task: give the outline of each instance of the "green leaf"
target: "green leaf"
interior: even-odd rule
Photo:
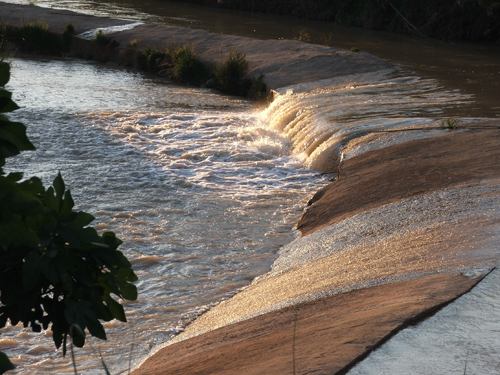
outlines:
[[[118,270],[118,277],[120,280],[132,282],[137,281],[138,279],[131,267],[132,266],[128,267],[123,267]],[[120,254],[123,256],[121,253]]]
[[[65,191],[65,185],[62,177],[60,173],[60,171],[54,180],[53,183],[56,193],[56,197],[60,199],[62,199]]]
[[[6,177],[7,180],[12,183],[17,182],[21,180],[24,174],[21,172],[12,172],[14,173],[9,173]]]
[[[64,198],[60,207],[59,216],[61,220],[65,219],[73,214],[74,201],[73,200],[71,194],[69,190],[67,190],[64,195]]]
[[[114,232],[112,232],[108,231],[110,232],[105,232],[102,234],[102,238],[103,242],[110,246],[113,249],[119,248],[117,247],[122,244],[122,241],[116,237]]]
[[[124,299],[133,301],[137,299],[138,294],[137,293],[137,288],[136,286],[132,284],[127,282],[124,282],[119,284],[121,295]]]
[[[19,108],[15,102],[11,99],[12,94],[6,90],[0,90],[0,113],[11,112],[16,110],[19,109]]]
[[[70,327],[70,332],[72,339],[74,345],[78,347],[83,347],[85,343],[85,333],[80,327],[78,324],[72,324]]]
[[[105,300],[108,307],[113,317],[114,318],[120,320],[118,321],[126,322],[126,319],[124,310],[122,305],[114,300],[111,296],[108,295]]]
[[[17,151],[17,153],[11,156],[12,151],[7,151],[1,150],[0,155],[4,157],[14,156],[21,151],[30,150],[35,150],[35,146],[31,143],[26,135],[26,127],[22,123],[6,121],[0,121],[0,138],[5,148],[9,143],[11,148],[14,147]],[[8,155],[3,156],[4,152]]]
[[[37,177],[33,177],[28,180],[21,182],[20,184],[22,187],[23,191],[32,193],[33,194],[40,194],[44,192],[45,190],[42,181]],[[21,174],[21,179],[22,177],[22,172]]]
[[[89,243],[96,242],[100,242],[100,237],[97,232],[93,227],[86,227],[81,230],[82,236],[81,238],[82,242]]]
[[[26,223],[29,228],[35,233],[39,233],[44,228],[45,228],[46,221],[46,217],[42,214],[38,214],[36,215],[30,216],[26,218]]]
[[[132,266],[129,260],[124,256],[122,252],[118,251],[115,252],[115,253],[118,260],[117,265],[123,269],[130,269],[130,272]],[[128,281],[137,281],[137,280],[136,276],[135,279],[129,279],[127,278]]]
[[[24,216],[25,216],[41,207],[42,203],[39,198],[30,193],[21,192],[16,195],[14,202],[16,210]]]
[[[82,232],[65,225],[59,225],[57,228],[55,233],[66,243],[67,243],[71,246],[79,246],[81,243],[81,238],[83,237]]]
[[[38,239],[35,233],[32,233],[28,226],[24,223],[18,218],[12,218],[6,223],[2,223],[0,226],[0,245],[6,249],[10,246],[16,246],[14,247],[24,246],[33,247],[38,245]]]
[[[46,192],[44,197],[44,201],[46,206],[49,210],[54,210],[55,212],[59,212],[59,205],[60,201],[58,200],[54,194],[54,189],[53,187],[49,187]]]
[[[87,327],[91,335],[100,339],[105,340],[107,339],[106,334],[104,328],[97,318],[93,320],[87,320]]]
[[[75,217],[73,223],[74,226],[79,227],[84,227],[90,224],[96,218],[92,215],[84,212],[78,212]]]
[[[45,256],[43,256],[40,260],[40,267],[41,273],[53,284],[51,285],[56,285],[59,281],[59,277],[57,271],[57,269],[49,257]]]
[[[22,276],[23,288],[25,292],[31,290],[38,284],[40,277],[40,265],[39,267],[40,258],[39,254],[35,251],[31,251],[27,256],[23,265],[23,274]]]
[[[95,283],[95,282],[94,278],[90,275],[88,273],[84,272],[85,270],[76,269],[73,273],[73,277],[77,279],[80,283],[88,287],[92,287]]]
[[[2,61],[0,61],[0,86],[5,86],[8,82],[10,78],[10,64]]]
[[[0,374],[3,374],[8,371],[11,370],[15,369],[15,367],[11,362],[5,353],[1,352],[0,353]]]

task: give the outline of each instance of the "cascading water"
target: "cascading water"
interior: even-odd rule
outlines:
[[[448,109],[461,105],[471,98],[456,91],[448,91],[438,86],[437,82],[416,77],[406,76],[396,71],[382,71],[368,74],[348,76],[278,90],[272,104],[265,112],[265,116],[269,118],[270,128],[276,131],[290,142],[291,152],[303,160],[306,167],[325,173],[332,173],[336,172],[343,153],[358,154],[367,143],[374,143],[376,138],[383,138],[387,140],[390,133],[400,131],[398,143],[407,140],[434,136],[440,118]],[[420,132],[412,131],[422,128]]]

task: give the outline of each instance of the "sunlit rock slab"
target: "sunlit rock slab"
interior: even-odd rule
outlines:
[[[447,274],[389,284],[372,288],[359,290],[293,306],[235,324],[165,347],[149,358],[132,374],[229,374],[301,374],[310,373],[331,375],[341,370],[375,347],[381,339],[388,338],[400,328],[424,317],[435,308],[455,298],[475,285],[480,278],[471,279],[458,274]]]
[[[492,129],[470,129],[451,131],[443,130],[442,136],[408,142],[368,152],[343,162],[340,168],[340,178],[319,191],[314,195],[306,212],[297,225],[303,236],[366,210],[405,198],[463,183],[500,178],[500,132],[490,125]]]

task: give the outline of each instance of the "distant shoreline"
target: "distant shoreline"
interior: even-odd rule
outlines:
[[[427,37],[451,41],[481,41],[498,42],[500,38],[500,9],[497,5],[480,2],[461,3],[452,0],[436,2],[421,2],[413,0],[388,1],[382,0],[357,0],[353,1],[345,0],[327,1],[317,0],[305,2],[296,0],[285,1],[259,0],[182,0],[185,2],[217,8],[282,15],[311,20],[326,21],[349,27],[356,27],[371,30],[378,30],[421,37]]]

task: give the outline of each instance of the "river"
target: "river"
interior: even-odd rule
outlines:
[[[97,230],[113,230],[124,242],[122,249],[132,262],[138,276],[139,300],[125,303],[128,323],[105,323],[109,341],[90,340],[90,345],[76,351],[79,373],[93,374],[101,370],[100,353],[113,374],[126,373],[129,367],[147,355],[152,349],[184,329],[185,324],[217,302],[229,297],[269,270],[279,248],[298,236],[293,229],[309,197],[333,176],[320,173],[329,169],[336,140],[325,136],[321,144],[314,141],[334,128],[347,136],[375,130],[415,127],[435,127],[442,118],[453,116],[467,118],[499,116],[496,100],[480,100],[483,94],[476,84],[447,86],[448,74],[438,77],[404,66],[398,70],[357,76],[313,85],[306,91],[296,89],[281,92],[267,110],[245,100],[220,95],[207,90],[180,86],[131,71],[79,60],[36,60],[14,59],[9,87],[21,108],[10,117],[28,124],[28,134],[38,151],[25,153],[8,164],[12,170],[23,170],[26,176],[38,175],[48,184],[60,170],[79,208],[95,215]],[[2,332],[0,346],[19,367],[15,374],[71,373],[71,361],[55,350],[49,334],[37,334],[11,327]],[[165,19],[160,10],[154,14],[128,2],[44,2],[38,4],[121,16],[128,19],[164,21],[184,25],[200,22],[181,14]],[[498,75],[483,87],[488,91],[497,88]],[[300,126],[295,128],[285,120],[300,116]],[[271,18],[264,16],[252,22],[270,23]],[[347,157],[362,153],[364,147],[357,147]],[[432,136],[432,130],[423,132],[419,136]]]

